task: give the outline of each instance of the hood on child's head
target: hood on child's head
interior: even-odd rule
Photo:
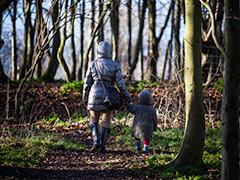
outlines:
[[[152,105],[152,97],[151,93],[147,90],[144,90],[140,93],[139,98],[139,103],[143,105]]]

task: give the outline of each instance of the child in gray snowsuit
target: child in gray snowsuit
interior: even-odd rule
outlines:
[[[137,150],[141,150],[141,144],[140,140],[143,140],[144,144],[144,146],[143,150],[148,153],[148,147],[152,138],[153,131],[155,131],[157,127],[157,118],[156,111],[152,106],[152,97],[151,93],[147,90],[144,90],[140,93],[139,98],[139,102],[136,106],[132,106],[130,103],[126,104],[127,107],[129,111],[135,115],[132,127],[132,131],[131,135],[136,139],[136,148]]]

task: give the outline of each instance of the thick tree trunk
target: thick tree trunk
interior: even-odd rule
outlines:
[[[112,33],[112,59],[116,61],[118,61],[118,47],[119,31],[119,8],[120,0],[113,0],[112,5],[111,21]]]
[[[74,26],[75,19],[76,9],[76,5],[74,1],[75,0],[71,0],[71,9],[72,7],[71,14],[71,43],[72,59],[72,72],[71,74],[72,80],[76,80],[76,57],[75,42],[74,37],[75,39]]]
[[[16,23],[17,7],[17,0],[15,0],[13,4],[12,22],[12,80],[17,80],[17,52],[16,31]]]
[[[78,79],[79,81],[83,79],[83,75],[82,77],[83,71],[82,73],[83,69],[84,56],[83,52],[84,54],[84,20],[85,16],[84,18],[85,12],[85,0],[83,0],[81,5],[81,9],[80,14],[81,14],[80,21],[81,19],[80,26],[80,46],[79,61],[78,77]]]
[[[204,148],[205,132],[205,126],[203,106],[203,102],[201,74],[201,5],[199,1],[191,0],[185,0],[186,14],[186,20],[185,43],[185,59],[186,57],[185,66],[185,79],[186,115],[186,119],[184,137],[180,151],[175,159],[170,163],[174,166],[202,166],[202,157]]]
[[[148,40],[148,59],[147,76],[147,80],[152,81],[156,81],[157,79],[157,69],[158,51],[158,45],[157,43],[155,30],[156,26],[156,1],[154,0],[148,0],[149,14],[149,21]]]
[[[225,48],[227,56],[225,60],[224,87],[223,90],[222,113],[222,159],[221,180],[228,180],[239,179],[239,173],[238,175],[239,167],[239,112],[238,114],[239,103],[238,101],[240,89],[240,50],[239,52],[240,46],[239,44],[240,40],[240,21],[239,0],[225,0],[225,10],[226,14],[225,27]]]
[[[128,80],[131,80],[133,75],[133,73],[136,67],[139,57],[139,51],[141,50],[142,42],[142,35],[144,27],[145,15],[147,7],[147,0],[143,0],[143,3],[142,8],[140,21],[139,26],[137,42],[135,48],[133,62],[130,69]]]
[[[59,1],[57,0],[53,8],[52,17],[53,25],[54,25],[57,27],[55,28],[56,34],[54,35],[52,47],[52,51],[50,59],[47,70],[45,72],[41,78],[41,80],[46,81],[54,81],[54,77],[56,73],[59,63],[57,59],[57,53],[60,43],[60,38],[59,25],[58,20],[59,8],[58,3]],[[54,2],[56,0],[53,0],[53,4]]]

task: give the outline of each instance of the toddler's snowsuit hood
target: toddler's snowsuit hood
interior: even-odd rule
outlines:
[[[143,105],[152,105],[152,97],[151,93],[147,90],[144,90],[140,93],[139,98],[139,103]]]

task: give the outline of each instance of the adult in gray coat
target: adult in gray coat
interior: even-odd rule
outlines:
[[[140,93],[139,98],[139,102],[136,106],[132,106],[129,102],[127,105],[128,110],[132,113],[134,114],[134,118],[132,126],[132,131],[131,135],[136,139],[136,149],[139,150],[141,149],[141,145],[140,140],[142,139],[144,142],[144,151],[148,152],[148,147],[152,138],[153,131],[156,130],[157,126],[157,118],[156,111],[152,106],[152,97],[151,93],[147,90],[144,90]]]
[[[89,152],[97,152],[100,148],[100,152],[104,152],[106,151],[105,147],[108,137],[110,133],[110,123],[111,115],[112,111],[103,103],[102,97],[104,93],[102,83],[100,80],[101,79],[106,86],[114,86],[116,83],[118,88],[124,97],[126,101],[131,101],[131,97],[126,89],[123,77],[122,78],[121,70],[119,65],[116,61],[112,60],[112,49],[109,43],[103,41],[98,44],[97,53],[97,60],[92,61],[87,71],[86,76],[84,81],[83,96],[83,100],[87,105],[87,107],[90,112],[90,121],[92,133],[93,142],[93,146]],[[101,113],[102,113],[102,132],[100,136],[99,128],[98,124]],[[101,74],[100,79],[98,76],[98,72]],[[97,65],[98,71],[96,69],[96,63]]]

